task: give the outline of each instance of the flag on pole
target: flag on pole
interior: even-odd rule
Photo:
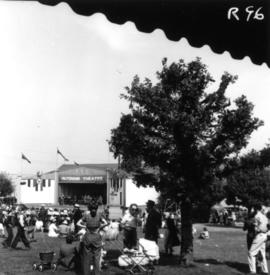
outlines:
[[[25,159],[30,165],[31,163],[31,162],[22,152],[21,157],[24,161]]]
[[[57,147],[57,154],[59,154],[65,161],[69,161],[60,151]]]
[[[81,166],[76,162],[74,160],[74,164],[77,166]]]

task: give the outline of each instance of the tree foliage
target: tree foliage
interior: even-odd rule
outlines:
[[[122,115],[119,126],[111,131],[110,149],[116,157],[122,155],[122,167],[129,171],[134,171],[139,184],[148,184],[153,185],[159,190],[167,190],[172,187],[174,195],[188,193],[194,199],[200,197],[200,192],[209,186],[216,174],[218,174],[221,166],[235,154],[239,153],[241,149],[247,145],[250,134],[262,124],[261,120],[252,117],[253,104],[249,102],[244,95],[236,99],[234,109],[229,99],[225,95],[225,91],[228,85],[238,79],[228,73],[224,73],[217,91],[210,93],[205,93],[206,89],[213,80],[207,70],[205,65],[198,59],[187,64],[182,60],[167,67],[167,62],[165,58],[162,63],[164,68],[157,75],[158,81],[154,86],[148,78],[141,82],[138,76],[134,77],[131,87],[126,88],[127,94],[122,94],[122,98],[128,100],[131,113]],[[151,172],[144,167],[151,167]]]
[[[268,146],[259,151],[253,150],[246,154],[240,157],[235,162],[232,171],[227,179],[228,184],[224,188],[226,193],[228,204],[232,203],[235,204],[237,199],[241,201],[241,204],[249,209],[256,203],[262,203],[268,205],[270,204],[270,171],[266,169],[270,163],[270,147]]]
[[[232,157],[236,156],[242,148],[246,146],[251,133],[264,123],[257,118],[253,117],[253,104],[249,102],[245,96],[238,97],[233,103],[224,95],[229,84],[234,83],[237,78],[226,72],[222,75],[218,90],[211,92],[206,92],[213,80],[204,63],[198,58],[190,63],[186,63],[182,60],[168,65],[167,60],[163,58],[161,71],[157,72],[157,81],[154,85],[151,80],[147,79],[140,81],[139,77],[135,76],[130,87],[126,87],[126,93],[120,96],[129,102],[130,113],[121,115],[119,126],[111,131],[110,148],[115,157],[122,156],[122,167],[128,171],[132,171],[138,184],[154,186],[158,190],[167,194],[181,202],[182,220],[182,233],[186,243],[182,242],[181,253],[188,253],[192,250],[191,217],[191,207],[194,202],[200,202],[209,196],[218,177],[222,177],[223,172]]]
[[[4,197],[5,196],[10,195],[14,190],[14,186],[13,188],[12,182],[8,175],[6,173],[2,172],[0,174],[0,196]]]

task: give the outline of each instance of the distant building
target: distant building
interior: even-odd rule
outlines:
[[[103,203],[111,206],[124,207],[128,206],[132,203],[136,203],[139,205],[145,205],[146,201],[150,199],[156,201],[158,194],[154,188],[147,187],[147,188],[136,186],[131,176],[123,171],[117,169],[118,165],[116,164],[93,164],[71,165],[70,164],[60,166],[57,171],[53,171],[38,175],[24,176],[17,181],[16,189],[15,193],[19,203],[33,203],[59,204],[59,198],[71,198],[82,203],[90,197],[99,199]]]

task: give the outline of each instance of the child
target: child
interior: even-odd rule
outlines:
[[[209,239],[210,236],[207,228],[205,227],[204,227],[202,232],[200,234],[200,238],[203,239]]]

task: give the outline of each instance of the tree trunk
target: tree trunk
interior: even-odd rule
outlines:
[[[192,205],[189,199],[186,199],[185,201],[181,203],[181,241],[180,260],[180,264],[185,266],[189,266],[193,261],[193,244],[192,223]]]

